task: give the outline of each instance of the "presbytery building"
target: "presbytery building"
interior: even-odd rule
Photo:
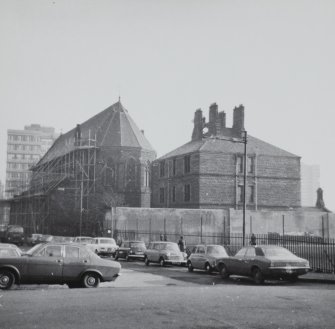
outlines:
[[[242,209],[244,197],[244,178],[246,182],[246,208],[252,210],[287,210],[301,207],[300,194],[300,157],[252,136],[246,134],[244,124],[244,107],[241,105],[233,110],[233,127],[226,127],[226,113],[218,110],[218,105],[214,103],[209,107],[209,119],[207,123],[200,108],[194,114],[194,126],[191,141],[155,160],[152,165],[152,207],[169,208],[225,208]],[[246,154],[246,175],[244,175],[244,166],[245,152]],[[244,150],[246,140],[246,152]]]

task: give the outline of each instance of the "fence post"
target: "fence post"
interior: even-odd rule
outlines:
[[[325,235],[324,234],[324,218],[322,214],[321,218],[322,226],[322,236],[323,240]]]
[[[285,241],[284,237],[285,233],[285,215],[282,215],[282,232],[283,244],[285,247]]]
[[[201,239],[200,243],[202,243],[202,229],[203,223],[202,225],[203,219],[201,215],[201,221],[200,234]]]

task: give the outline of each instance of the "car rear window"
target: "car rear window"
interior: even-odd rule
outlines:
[[[100,239],[100,243],[103,244],[116,244],[115,240],[113,239]]]
[[[13,248],[7,248],[3,249],[0,249],[0,258],[15,257],[16,257],[20,256],[18,252]]]
[[[208,246],[207,249],[207,253],[210,254],[217,256],[225,257],[229,255],[227,253],[223,246],[216,245],[218,246]]]
[[[264,248],[263,250],[266,257],[271,257],[275,256],[276,257],[281,256],[279,257],[291,256],[295,256],[290,251],[282,247],[274,247],[272,248]]]

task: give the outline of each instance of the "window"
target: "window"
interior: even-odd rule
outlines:
[[[173,186],[172,189],[172,202],[175,202],[176,200],[176,186]]]
[[[254,173],[255,171],[255,158],[253,157],[248,157],[248,173]]]
[[[249,186],[249,203],[254,203],[255,201],[255,186]]]
[[[61,246],[46,246],[48,247],[44,248],[39,252],[38,252],[37,256],[42,256],[57,257],[61,257]]]
[[[205,247],[204,246],[200,246],[198,247],[196,252],[201,254],[205,254]]]
[[[243,156],[241,155],[237,155],[236,160],[237,173],[243,173]]]
[[[164,203],[165,199],[165,192],[164,188],[160,188],[159,199],[160,197],[160,203]]]
[[[79,258],[79,248],[77,247],[69,246],[65,246],[65,257],[70,258]]]
[[[160,177],[164,177],[165,175],[165,161],[161,161],[160,164]]]
[[[176,159],[173,159],[173,163],[172,161],[173,167],[173,176],[177,175],[176,174]]]
[[[185,156],[184,159],[184,173],[189,173],[190,171],[190,156]]]
[[[238,197],[237,195],[238,202],[243,202],[244,198],[243,192],[244,188],[243,190],[243,185],[239,185],[238,188]]]
[[[184,187],[184,201],[186,202],[190,201],[190,185],[188,184],[187,183]]]

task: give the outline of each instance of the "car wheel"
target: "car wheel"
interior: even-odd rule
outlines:
[[[88,288],[96,288],[99,286],[100,280],[99,276],[95,273],[88,273],[84,275],[82,281],[83,287]]]
[[[208,274],[212,273],[213,271],[213,269],[209,263],[206,263],[205,265],[205,269]]]
[[[160,258],[159,263],[161,267],[164,267],[165,265],[165,260],[162,258]]]
[[[15,280],[13,273],[7,270],[0,270],[0,289],[7,290],[11,288],[14,284]]]
[[[149,266],[150,263],[148,258],[146,256],[144,260],[146,266]]]
[[[264,277],[260,269],[259,268],[255,268],[252,273],[253,275],[254,282],[257,284],[263,284],[264,282]]]
[[[225,264],[221,264],[223,265],[220,268],[220,274],[222,279],[228,279],[230,275]]]
[[[188,270],[189,272],[193,272],[194,269],[191,262],[188,262],[187,264]]]

